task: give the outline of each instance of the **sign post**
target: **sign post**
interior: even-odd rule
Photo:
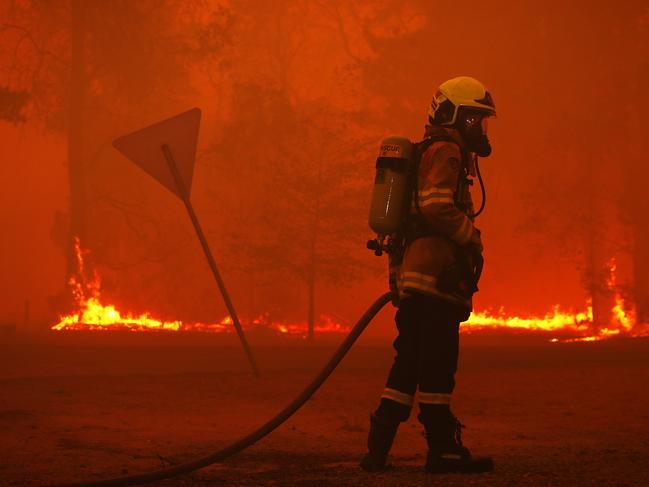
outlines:
[[[112,143],[114,147],[182,200],[186,208],[210,268],[219,288],[242,345],[256,377],[260,377],[259,370],[246,338],[224,282],[219,271],[190,200],[191,187],[201,113],[198,107],[119,138]]]

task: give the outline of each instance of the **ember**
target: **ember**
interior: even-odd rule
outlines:
[[[649,330],[636,326],[633,310],[628,309],[618,289],[616,279],[616,264],[613,258],[609,263],[608,288],[615,293],[615,303],[612,309],[613,321],[609,327],[594,329],[592,306],[588,302],[584,311],[574,312],[562,310],[556,305],[550,313],[542,317],[524,317],[507,315],[503,308],[495,313],[485,311],[473,313],[468,322],[464,324],[463,331],[469,333],[485,330],[518,330],[528,332],[539,332],[559,335],[563,338],[551,338],[551,342],[597,341],[615,336],[648,336]],[[75,247],[78,269],[77,275],[70,279],[69,284],[77,309],[75,313],[61,317],[59,323],[53,326],[52,330],[102,330],[207,332],[230,333],[232,321],[229,316],[216,323],[184,323],[180,321],[164,321],[154,318],[148,312],[136,316],[130,313],[123,314],[112,305],[102,305],[100,293],[101,281],[97,272],[86,269],[84,258],[90,251],[81,248],[79,240],[75,238]],[[265,314],[243,322],[244,328],[271,330],[279,334],[305,337],[307,328],[307,323],[278,321]],[[314,330],[318,333],[346,333],[350,326],[341,324],[328,315],[322,315]]]

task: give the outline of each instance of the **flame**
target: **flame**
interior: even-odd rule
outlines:
[[[183,326],[180,321],[166,322],[152,318],[147,312],[136,317],[129,313],[123,316],[113,305],[103,305],[100,300],[101,279],[96,271],[92,271],[90,280],[86,277],[87,273],[83,256],[89,254],[88,250],[82,249],[78,237],[74,238],[74,248],[78,271],[76,275],[71,276],[68,283],[77,309],[76,313],[61,317],[59,323],[53,326],[53,330],[98,330],[127,329],[133,331],[139,331],[151,329],[179,331]]]
[[[609,271],[607,279],[607,288],[615,292],[615,303],[612,309],[612,312],[615,319],[620,328],[618,332],[631,332],[636,321],[634,309],[626,310],[626,304],[620,292],[619,287],[617,284],[617,265],[615,260],[613,257],[607,264]]]
[[[469,332],[485,329],[508,329],[541,332],[559,333],[572,336],[565,338],[552,338],[550,342],[588,342],[597,341],[616,336],[625,336],[636,337],[649,335],[649,330],[640,330],[636,323],[635,313],[632,307],[628,306],[623,297],[617,282],[617,266],[615,258],[608,260],[606,265],[607,271],[606,287],[613,294],[614,304],[611,310],[612,322],[609,327],[595,329],[593,317],[593,309],[591,300],[587,301],[586,310],[578,312],[563,311],[556,305],[551,312],[542,317],[528,317],[508,316],[502,308],[495,314],[484,312],[473,313],[470,318],[465,324],[465,330]]]
[[[586,311],[575,313],[562,311],[559,306],[555,306],[552,312],[547,314],[543,317],[529,317],[507,316],[502,307],[495,315],[487,311],[481,312],[474,312],[465,324],[472,330],[488,328],[499,328],[518,329],[530,331],[539,331],[552,332],[561,331],[581,333],[587,332],[591,328],[593,317],[592,306],[588,306]]]
[[[299,335],[304,336],[308,326],[305,322],[298,322],[278,321],[270,318],[269,314],[263,314],[252,320],[250,324],[251,327],[269,328],[286,335]],[[314,325],[314,333],[344,333],[350,330],[349,326],[339,322],[330,315],[322,314]]]
[[[556,334],[562,337],[552,337],[551,342],[587,342],[601,340],[615,336],[649,336],[649,329],[644,334],[636,324],[635,312],[624,300],[617,282],[617,266],[614,258],[607,263],[608,270],[607,287],[614,295],[614,304],[611,310],[613,319],[609,327],[595,328],[593,322],[593,308],[590,300],[586,304],[585,310],[577,312],[562,310],[557,305],[543,317],[532,316],[526,317],[508,315],[503,308],[494,313],[488,311],[474,312],[463,326],[463,332],[470,333],[483,330],[516,330]],[[80,246],[79,238],[74,239],[74,248],[78,271],[68,282],[76,308],[74,313],[60,317],[60,322],[53,326],[52,330],[117,330],[140,331],[192,331],[230,333],[234,330],[232,317],[228,316],[215,323],[184,323],[180,320],[165,321],[154,318],[147,312],[137,315],[119,312],[114,305],[104,305],[101,300],[101,279],[95,270],[88,270],[83,258],[90,252]],[[258,330],[270,330],[280,335],[306,337],[307,324],[303,322],[278,321],[266,313],[242,322],[243,329]],[[344,333],[350,330],[349,325],[341,324],[340,320],[328,315],[321,315],[314,325],[314,333]]]
[[[104,305],[101,301],[101,280],[96,271],[89,271],[86,266],[84,257],[90,253],[87,249],[82,249],[79,239],[75,236],[74,249],[78,272],[70,278],[68,282],[76,309],[74,313],[60,317],[60,321],[51,328],[55,330],[94,330],[161,331],[171,331],[230,332],[234,331],[232,318],[228,315],[216,323],[184,323],[180,320],[165,321],[154,318],[147,312],[136,316],[130,313],[122,314],[112,305]],[[307,324],[303,323],[279,322],[271,319],[265,314],[241,324],[245,328],[260,328],[269,329],[284,335],[306,336]],[[345,332],[350,328],[341,324],[328,315],[321,315],[319,322],[315,324],[314,331],[320,333]]]

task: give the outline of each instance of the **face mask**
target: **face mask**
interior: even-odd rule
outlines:
[[[483,114],[474,112],[464,113],[461,118],[458,127],[470,151],[474,152],[480,157],[487,157],[491,154],[492,150],[489,140],[486,134],[487,130],[487,121],[488,117]]]
[[[483,133],[475,135],[467,135],[466,140],[468,146],[471,151],[476,153],[480,157],[487,157],[491,154],[492,150],[488,137]]]

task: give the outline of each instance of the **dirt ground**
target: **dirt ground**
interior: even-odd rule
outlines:
[[[356,466],[365,446],[369,412],[375,408],[393,355],[389,345],[356,347],[309,403],[285,424],[253,447],[218,465],[156,485],[202,486],[223,485],[354,486],[468,485],[489,486],[649,486],[649,340],[641,339],[579,344],[519,343],[512,339],[505,345],[482,344],[471,336],[464,341],[454,403],[455,412],[466,425],[464,440],[475,452],[492,454],[497,466],[493,473],[472,476],[424,474],[425,442],[415,415],[400,429],[391,458],[392,470],[379,474],[366,474]],[[252,378],[240,349],[233,344],[152,342],[140,337],[107,344],[100,338],[78,341],[58,338],[53,341],[6,339],[0,343],[0,485],[45,485],[58,482],[87,480],[152,470],[209,453],[257,427],[297,394],[332,353],[333,345],[289,344],[254,348],[265,376],[261,379]]]

